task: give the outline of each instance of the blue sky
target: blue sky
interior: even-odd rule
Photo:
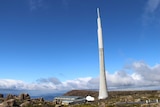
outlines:
[[[160,32],[160,0],[100,0],[33,0],[1,0],[0,3],[0,75],[0,88],[7,88],[38,89],[47,87],[52,90],[56,90],[80,88],[84,88],[88,89],[93,88],[98,88],[99,68],[97,32],[97,17],[96,8],[99,7],[102,21],[104,46],[105,50],[105,61],[108,85],[110,87],[119,87],[124,86],[141,87],[146,86],[150,87],[152,85],[156,86],[160,83],[160,79],[155,77],[160,74],[160,50],[159,46]],[[146,75],[149,73],[154,75]],[[155,76],[154,80],[151,79]]]

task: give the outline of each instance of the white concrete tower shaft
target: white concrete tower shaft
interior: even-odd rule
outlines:
[[[97,17],[98,30],[97,31],[98,35],[98,39],[99,53],[99,57],[100,71],[100,79],[99,90],[99,94],[98,99],[106,99],[108,97],[107,86],[106,78],[105,69],[104,54],[103,42],[102,33],[101,21],[100,16],[99,8],[97,8],[97,12],[98,18]]]

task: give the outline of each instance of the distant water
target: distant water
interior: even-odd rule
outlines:
[[[54,98],[58,96],[62,96],[64,94],[60,93],[55,93],[57,94],[53,93],[53,94],[48,95],[50,94],[43,95],[39,95],[35,96],[30,95],[31,99],[42,98],[47,101],[53,101]],[[4,95],[5,98],[8,94],[4,93],[6,94],[0,93]],[[19,95],[17,94],[12,94],[15,95]]]
[[[60,93],[54,93],[52,94],[47,94],[36,96],[32,96],[31,94],[31,98],[35,99],[36,98],[41,98],[41,97],[45,99],[43,100],[52,101],[53,101],[54,98],[58,96],[62,96],[64,94]]]

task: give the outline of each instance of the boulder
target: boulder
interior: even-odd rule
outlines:
[[[31,103],[30,101],[27,101],[23,103],[19,106],[22,107],[26,107],[32,104]]]
[[[5,96],[2,94],[0,94],[0,98],[3,98]]]
[[[23,93],[18,96],[19,100],[29,100],[30,99],[30,95],[27,93]]]
[[[0,102],[1,104],[4,100],[4,98],[3,94],[0,94]]]
[[[11,94],[9,94],[6,96],[6,100],[13,99],[15,99],[16,96]]]
[[[10,107],[17,106],[15,100],[16,99],[11,99],[7,100],[0,104],[0,107]]]
[[[134,101],[134,99],[131,95],[127,95],[129,96],[126,96],[125,100],[126,102],[130,102]]]
[[[139,98],[134,100],[136,102],[141,102],[141,99]]]
[[[42,96],[41,98],[33,99],[31,100],[34,102],[45,102],[44,98]]]
[[[39,98],[40,103],[41,102],[44,102],[44,98],[40,97],[42,98]]]

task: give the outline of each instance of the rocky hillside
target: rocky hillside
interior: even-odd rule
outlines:
[[[72,90],[64,94],[64,96],[84,96],[85,97],[89,95],[95,97],[95,99],[98,95],[98,91],[86,90]]]
[[[122,96],[129,95],[136,96],[139,95],[137,96],[143,95],[141,96],[154,95],[160,94],[160,91],[158,90],[143,90],[141,91],[109,91],[108,93],[110,98],[111,97]],[[64,94],[66,96],[85,96],[90,95],[96,97],[98,97],[98,91],[86,90],[72,90]]]

